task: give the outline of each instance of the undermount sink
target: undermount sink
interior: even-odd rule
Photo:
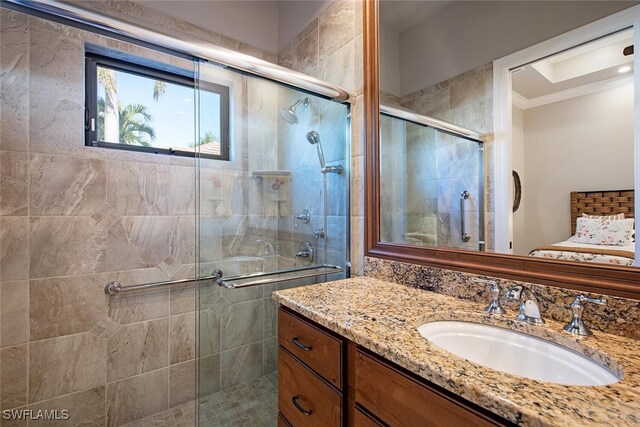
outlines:
[[[462,321],[434,321],[417,327],[420,334],[435,345],[458,356],[489,368],[511,374],[536,380],[566,385],[592,386],[613,384],[620,380],[616,375],[596,362],[569,349],[548,341],[525,334],[494,326]]]

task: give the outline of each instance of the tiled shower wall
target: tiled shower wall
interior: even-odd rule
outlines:
[[[70,408],[74,423],[118,425],[155,413],[195,398],[195,288],[187,286],[108,298],[102,290],[108,280],[117,280],[126,285],[194,276],[195,254],[195,160],[84,147],[83,136],[83,43],[90,42],[190,68],[194,65],[187,62],[2,9],[2,69],[1,199],[0,298],[2,311],[0,338],[0,408]],[[203,268],[221,268],[227,276],[266,269],[273,258],[265,257],[255,241],[270,238],[273,218],[261,201],[262,185],[250,174],[249,169],[273,169],[276,159],[274,148],[263,144],[277,140],[277,86],[228,73],[224,76],[233,83],[236,109],[235,160],[221,168],[220,162],[202,161],[201,179],[203,244],[200,252]],[[212,393],[274,370],[274,331],[267,313],[268,291],[260,288],[244,292],[223,291],[213,286],[201,294],[202,309],[201,360],[202,394]],[[257,117],[253,122],[242,121],[248,112]]]
[[[68,408],[76,422],[92,425],[119,425],[195,398],[195,290],[192,286],[107,298],[102,288],[109,279],[129,284],[194,276],[195,227],[194,164],[192,160],[84,147],[82,130],[83,84],[83,41],[166,60],[170,58],[66,27],[2,10],[2,99],[0,225],[0,300],[2,311],[0,336],[0,408]],[[215,170],[202,161],[201,195],[232,194],[231,198],[202,199],[203,269],[220,268],[228,275],[260,270],[284,259],[269,256],[257,242],[281,238],[272,232],[275,218],[262,198],[263,186],[249,171],[277,167],[277,146],[273,142],[278,130],[275,106],[289,105],[290,91],[227,75],[236,86],[235,101],[239,114],[270,112],[273,116],[248,124],[236,119],[236,164]],[[201,335],[201,393],[207,395],[274,370],[275,334],[274,312],[268,287],[229,292],[211,286],[200,294],[200,322],[210,334]],[[346,85],[362,100],[361,45],[361,3],[334,2],[316,22],[314,47],[296,57],[322,71],[321,78]],[[106,1],[97,6],[149,20],[172,31],[185,31],[206,41],[274,61],[275,55],[126,2]],[[352,201],[356,271],[362,270],[362,190],[356,190]],[[363,150],[359,139],[362,116],[355,104],[353,120],[353,179],[362,186]],[[344,195],[327,208],[335,220],[327,220],[328,231],[333,235],[347,204]],[[326,148],[331,138],[329,131],[321,130]],[[347,159],[328,155],[327,161],[342,162]],[[315,114],[331,118],[335,112],[326,111]],[[331,241],[327,240],[327,254],[331,254]]]
[[[493,80],[492,64],[488,64],[400,98],[385,95],[389,102],[395,102],[408,109],[474,130],[481,134],[484,142],[485,176],[485,238],[487,251],[494,248],[493,229],[495,206],[493,195]],[[469,173],[472,164],[475,160],[477,153],[475,145],[462,140],[445,136],[446,144],[442,144],[441,153],[451,165],[455,165],[458,170],[451,174],[450,179],[446,182],[442,181],[438,187],[437,194],[439,200],[455,198],[465,189],[477,189],[477,173]],[[468,190],[472,193],[469,204],[467,223],[470,230],[477,230],[478,224],[477,206],[478,208],[477,191]],[[451,206],[451,238],[456,239],[459,233],[459,219],[454,202]],[[469,242],[450,240],[451,247],[462,247],[477,248],[477,239]]]
[[[351,92],[354,101],[351,107],[351,163],[350,168],[351,196],[350,201],[340,199],[342,195],[336,190],[344,184],[349,175],[326,175],[329,208],[327,230],[330,234],[327,240],[329,262],[341,257],[337,249],[340,243],[335,239],[337,224],[341,223],[346,204],[350,202],[351,231],[350,248],[352,268],[352,274],[362,274],[364,257],[364,145],[363,138],[364,118],[362,105],[364,101],[363,56],[363,5],[361,0],[334,0],[278,54],[278,64],[342,87]],[[318,120],[340,122],[335,109],[314,110],[313,105],[306,118],[310,120],[308,129],[300,124],[294,129],[288,128],[293,134],[292,143],[297,146],[303,159],[303,168],[311,168],[313,176],[317,176],[318,182],[309,182],[294,195],[294,200],[303,200],[294,210],[304,208],[311,210],[320,206],[315,195],[322,178],[315,171],[317,164],[315,148],[307,143],[304,135]],[[341,164],[347,168],[348,162],[336,148],[332,132],[340,130],[343,124],[334,124],[330,130],[314,129],[320,132],[328,164]]]

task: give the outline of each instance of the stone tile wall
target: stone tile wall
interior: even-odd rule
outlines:
[[[492,196],[493,180],[493,82],[492,64],[488,64],[445,81],[396,99],[386,96],[390,103],[394,101],[404,107],[420,113],[447,121],[479,132],[484,143],[485,179],[485,238],[487,251],[493,249],[494,200]],[[438,165],[449,164],[453,169],[444,171],[438,170],[440,177],[437,183],[438,211],[445,213],[439,217],[438,245],[460,248],[478,249],[477,233],[473,233],[470,242],[462,242],[460,238],[459,195],[465,188],[471,192],[471,197],[467,202],[467,226],[469,230],[477,230],[479,225],[477,190],[478,186],[477,159],[477,149],[474,143],[439,133],[437,153]],[[409,227],[422,224],[413,222]],[[417,218],[420,222],[424,218]],[[448,222],[449,226],[443,226]]]
[[[363,5],[361,0],[335,0],[312,22],[293,39],[278,55],[278,64],[340,86],[351,92],[354,101],[351,106],[351,150],[350,169],[351,195],[350,202],[342,199],[344,193],[338,189],[345,187],[347,175],[327,175],[327,191],[329,207],[327,230],[336,230],[346,212],[346,203],[350,203],[350,218],[351,224],[350,255],[352,266],[352,274],[362,274],[364,254],[364,144],[363,136],[364,120],[363,104],[364,100],[363,55]],[[348,166],[348,159],[341,158],[343,151],[334,141],[342,138],[336,134],[343,128],[338,107],[313,111],[313,105],[310,115],[326,123],[332,123],[329,129],[314,129],[320,131],[327,163]],[[308,129],[300,124],[293,131],[292,140],[302,151],[303,164],[312,169],[312,173],[316,176],[317,160],[314,147],[305,145],[304,134],[315,124],[311,121]],[[300,208],[314,209],[321,206],[309,199],[310,191],[319,187],[320,182],[309,182],[307,186],[301,186],[298,193],[294,188],[293,200],[301,200]],[[330,236],[327,242],[328,250],[328,261],[341,259],[342,255],[337,248],[341,243]]]
[[[195,368],[199,362],[200,393],[205,396],[275,371],[275,306],[269,298],[275,286],[226,291],[214,286],[195,288],[193,284],[108,298],[102,290],[107,281],[119,280],[123,285],[192,277],[196,274],[196,177],[200,178],[200,261],[203,274],[220,267],[227,276],[269,269],[290,263],[291,243],[302,238],[294,234],[281,243],[278,228],[287,233],[294,201],[306,193],[305,187],[276,201],[264,198],[270,187],[250,173],[255,170],[283,169],[278,163],[279,126],[276,108],[288,104],[292,92],[272,84],[226,72],[220,77],[231,81],[237,113],[234,130],[234,161],[227,164],[203,160],[197,169],[195,160],[85,147],[83,141],[83,43],[90,42],[190,68],[192,63],[2,9],[2,123],[0,137],[0,408],[69,408],[74,419],[64,425],[122,425],[195,399]],[[150,20],[178,32],[186,31],[208,41],[274,61],[277,56],[127,3],[107,1],[95,6]],[[346,175],[327,177],[327,193],[333,197],[324,209],[328,211],[326,226],[331,236],[344,236]],[[346,162],[345,156],[330,150],[334,129],[323,122],[345,120],[343,106],[316,112],[329,164]],[[355,67],[343,53],[355,55],[356,41],[351,37],[350,46],[335,57],[329,53],[334,47],[323,52],[325,75],[345,76],[337,67]],[[301,175],[308,169],[317,172],[316,158],[301,152],[292,161]],[[340,240],[327,241],[324,256],[330,261],[344,255]],[[313,148],[303,140],[302,150]],[[353,24],[356,8],[351,4]],[[200,342],[195,339],[198,325]]]

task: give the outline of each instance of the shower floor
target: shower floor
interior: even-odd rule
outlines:
[[[199,427],[277,427],[277,373],[274,372],[251,382],[245,383],[201,399],[199,410]],[[130,423],[122,427],[195,427],[195,402],[190,402],[185,404],[137,421]]]
[[[254,381],[239,385],[207,397],[201,400],[199,410],[199,427],[220,426],[277,427],[277,373],[273,372]]]

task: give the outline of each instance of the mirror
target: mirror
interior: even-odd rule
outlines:
[[[585,1],[523,2],[481,1],[380,1],[378,23],[380,109],[377,159],[379,199],[377,242],[419,253],[411,247],[515,255],[538,261],[549,260],[615,267],[640,265],[640,254],[635,241],[634,154],[634,89],[633,20],[640,16],[639,2]]]

